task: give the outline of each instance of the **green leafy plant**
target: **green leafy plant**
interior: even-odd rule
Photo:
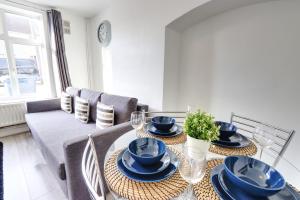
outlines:
[[[184,127],[184,132],[188,135],[193,138],[202,140],[207,141],[213,141],[218,139],[219,135],[219,127],[215,125],[214,118],[213,116],[205,112],[198,110],[197,112],[191,113],[188,114],[185,120]]]

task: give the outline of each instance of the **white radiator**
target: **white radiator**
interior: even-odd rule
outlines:
[[[15,125],[25,123],[25,119],[26,107],[24,103],[15,103],[11,104],[6,104],[0,105],[0,128],[3,127]]]

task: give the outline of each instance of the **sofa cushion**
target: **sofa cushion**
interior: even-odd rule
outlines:
[[[102,92],[90,90],[88,89],[81,89],[80,96],[80,97],[89,101],[90,105],[90,116],[89,116],[92,121],[95,122],[97,117],[97,102],[101,100],[100,99]]]
[[[97,105],[97,114],[96,127],[102,129],[110,127],[114,125],[114,108],[111,104],[110,106],[104,104],[100,102],[98,102]]]
[[[72,107],[72,96],[64,92],[62,92],[61,95],[61,109],[66,112],[68,113],[72,113],[73,108]]]
[[[39,144],[46,159],[50,161],[51,168],[55,168],[59,176],[63,181],[65,178],[64,157],[63,146],[64,142],[75,138],[79,136],[85,136],[95,131],[96,127],[95,123],[90,123],[86,124],[82,123],[74,118],[74,115],[69,114],[61,110],[55,110],[57,111],[52,111],[36,113],[30,113],[25,115],[27,123],[31,131],[34,138]]]
[[[66,89],[66,93],[70,95],[71,97],[72,95],[72,112],[74,112],[75,108],[75,97],[80,96],[80,89],[73,87],[67,87]]]
[[[72,96],[74,97],[79,96],[80,96],[80,89],[73,87],[67,87],[66,89],[66,93],[67,93]]]
[[[116,95],[112,95],[104,93],[101,96],[101,103],[103,103],[107,105],[113,105],[114,109],[114,116],[115,114],[114,121],[114,125],[119,124],[130,120],[131,113],[137,109],[137,102],[138,100],[136,98],[126,97]]]
[[[77,119],[84,123],[88,123],[89,119],[89,114],[90,106],[88,100],[78,97],[76,97],[75,100],[75,119]]]

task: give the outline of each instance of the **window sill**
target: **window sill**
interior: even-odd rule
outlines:
[[[36,101],[43,100],[52,99],[49,97],[34,97],[30,96],[32,97],[25,97],[21,98],[23,97],[17,98],[3,98],[3,100],[0,96],[0,105],[11,104],[19,103],[23,103],[31,101]],[[52,97],[55,98],[57,97]]]

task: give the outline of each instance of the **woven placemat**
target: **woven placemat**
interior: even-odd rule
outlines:
[[[215,145],[212,144],[209,149],[210,152],[218,154],[227,156],[234,155],[240,155],[251,156],[256,154],[257,152],[257,148],[255,144],[251,141],[250,140],[250,144],[248,146],[240,148],[228,148]]]
[[[194,192],[197,199],[206,200],[219,200],[219,198],[215,192],[213,187],[210,182],[210,175],[211,169],[220,164],[223,162],[223,159],[212,159],[214,160],[209,160],[207,163],[206,171],[203,179],[198,183],[194,185],[193,186]]]
[[[107,183],[110,188],[116,193],[122,197],[127,199],[134,200],[150,200],[154,199],[159,200],[165,200],[173,198],[178,196],[187,188],[188,184],[181,176],[178,170],[168,179],[155,183],[146,183],[134,181],[128,178],[121,173],[116,165],[116,161],[118,154],[122,151],[118,151],[113,154],[109,159],[105,165],[104,174]],[[178,155],[179,154],[175,150],[170,148],[174,152]]]
[[[140,130],[142,131],[138,131],[137,134],[138,137],[146,137],[155,138],[159,139],[163,141],[168,145],[172,145],[181,144],[185,142],[187,137],[186,138],[186,134],[183,133],[173,137],[162,137],[156,136],[146,132],[145,130]]]
[[[215,167],[223,163],[223,159],[213,159],[208,161],[204,178],[198,183],[194,185],[193,186],[194,193],[198,200],[218,200],[220,199],[214,189],[210,181],[210,178],[211,170]],[[289,184],[289,186],[293,188],[294,190],[300,194],[300,191],[296,188],[293,186]]]

